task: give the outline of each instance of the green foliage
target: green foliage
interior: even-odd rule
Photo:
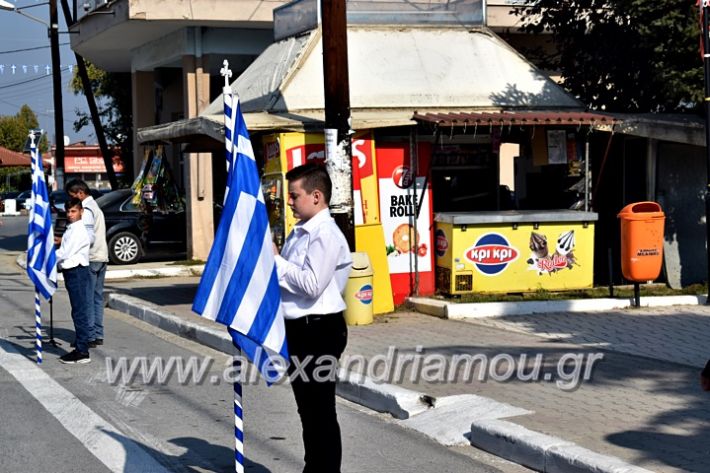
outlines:
[[[132,161],[131,157],[132,151],[132,112],[131,79],[129,73],[113,73],[102,70],[89,62],[85,61],[90,84],[96,99],[100,119],[108,142],[121,146],[124,163],[128,164]],[[74,131],[77,132],[86,126],[92,126],[91,116],[86,113],[77,109],[77,119],[74,123]],[[70,86],[75,95],[84,93],[81,80],[76,67]]]
[[[0,192],[15,191],[19,191],[27,189],[31,184],[31,171],[30,167],[10,166],[5,167],[0,167]]]
[[[699,49],[700,33],[697,8],[694,1],[682,0],[570,0],[563,2],[556,0],[532,0],[513,13],[522,17],[522,31],[535,34],[549,33],[558,53],[546,55],[541,49],[520,51],[540,66],[561,72],[564,87],[593,109],[620,112],[677,112],[701,108],[703,93],[703,69]]]
[[[0,145],[13,151],[22,152],[29,133],[29,129],[35,129],[39,127],[39,123],[36,115],[28,105],[23,105],[15,116],[0,116]],[[46,136],[43,136],[40,142],[40,150],[44,152],[47,150],[47,141]]]

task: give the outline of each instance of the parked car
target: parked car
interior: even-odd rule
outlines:
[[[104,213],[106,225],[106,234],[110,262],[117,264],[133,264],[148,256],[153,256],[161,252],[182,253],[186,252],[186,217],[184,205],[179,205],[175,211],[159,211],[145,212],[132,203],[133,193],[129,188],[110,192],[96,199],[99,206]],[[58,210],[56,222],[56,235],[62,235],[66,226],[66,212]]]
[[[51,192],[49,196],[50,206],[53,212],[58,211],[64,211],[66,202],[69,198],[68,194],[63,190],[56,190]],[[105,192],[98,190],[94,189],[90,189],[90,192],[93,198],[96,199],[105,195]]]
[[[30,202],[31,198],[31,190],[27,190],[22,192],[15,197],[16,203],[16,208],[18,211],[22,209],[29,209]]]

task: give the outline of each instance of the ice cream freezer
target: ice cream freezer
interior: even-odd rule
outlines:
[[[598,218],[597,213],[571,210],[512,211],[488,211],[461,213],[436,213],[435,219],[436,282],[438,290],[449,294],[530,292],[538,290],[560,290],[590,288],[593,283],[594,240],[594,224]]]

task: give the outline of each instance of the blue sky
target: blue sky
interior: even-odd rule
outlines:
[[[0,10],[0,115],[15,115],[23,103],[29,105],[37,115],[42,128],[47,132],[50,142],[54,142],[53,92],[51,74],[47,74],[47,66],[51,66],[51,57],[46,26],[13,12]],[[87,111],[86,98],[82,95],[75,96],[70,90],[68,85],[72,75],[68,67],[75,68],[75,57],[68,44],[70,40],[68,34],[59,34],[61,62],[62,68],[62,85],[64,125],[64,133],[73,142],[82,140],[92,143],[96,142],[93,127],[86,127],[79,133],[73,132],[73,122],[76,116],[76,109]],[[36,5],[23,11],[48,22],[49,7],[40,0],[7,0],[18,7]],[[60,24],[60,32],[67,30],[60,6],[59,10]],[[28,51],[11,52],[17,49],[41,48]],[[15,66],[14,75],[11,69]]]

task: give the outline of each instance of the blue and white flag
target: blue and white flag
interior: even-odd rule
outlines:
[[[31,157],[32,183],[31,202],[28,231],[27,272],[38,291],[47,299],[51,298],[57,287],[57,272],[54,239],[47,187],[45,180],[41,156],[34,139],[34,135],[31,135]]]
[[[271,232],[257,167],[247,129],[240,110],[238,98],[234,98],[231,94],[225,94],[225,133],[228,165],[227,188],[223,211],[216,235],[191,309],[204,317],[227,325],[234,342],[258,368],[267,381],[275,381],[284,374],[288,361],[284,321],[280,300],[280,291],[274,258]]]

